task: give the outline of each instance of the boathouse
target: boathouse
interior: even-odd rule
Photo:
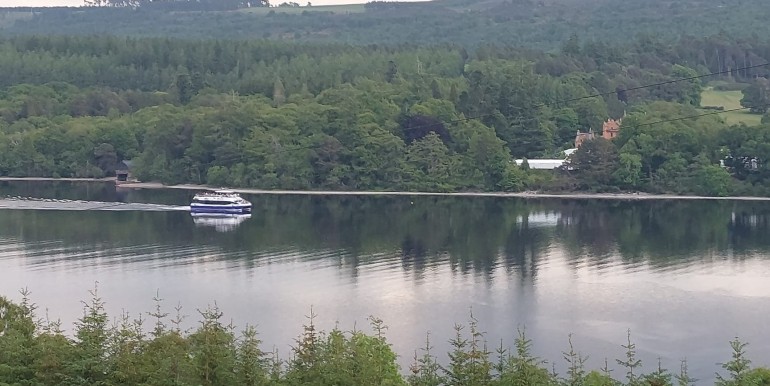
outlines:
[[[116,178],[116,182],[120,183],[121,182],[125,182],[129,181],[133,179],[132,169],[133,169],[133,160],[123,160],[117,164],[115,170]]]

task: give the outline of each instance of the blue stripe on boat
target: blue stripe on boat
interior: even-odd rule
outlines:
[[[194,213],[236,213],[234,214],[243,213],[251,213],[251,206],[246,205],[234,206],[201,206],[197,205],[193,206],[191,204],[190,210]]]

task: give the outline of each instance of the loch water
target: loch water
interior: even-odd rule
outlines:
[[[95,282],[111,316],[145,314],[153,309],[155,295],[163,299],[163,308],[172,313],[179,304],[191,327],[199,321],[197,310],[216,304],[236,326],[256,325],[265,346],[286,358],[312,307],[320,328],[365,329],[370,314],[383,319],[404,372],[429,331],[438,358],[446,358],[455,323],[466,323],[472,311],[491,347],[512,345],[518,329],[525,329],[536,354],[563,369],[569,333],[577,350],[590,357],[587,365],[594,370],[623,356],[628,330],[648,371],[661,364],[675,371],[686,357],[692,375],[703,381],[713,380],[720,363],[730,359],[729,341],[737,336],[749,343],[747,350],[755,365],[770,365],[770,201],[542,199],[480,197],[245,195],[254,205],[251,219],[193,219],[185,208],[195,191],[179,190],[124,190],[107,183],[0,182],[0,295],[19,300],[19,288],[28,287],[40,313],[61,321],[70,333]]]

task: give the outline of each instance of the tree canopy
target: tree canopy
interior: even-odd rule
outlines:
[[[625,53],[616,46],[568,41],[563,53],[546,53],[487,45],[471,53],[457,46],[366,46],[285,43],[268,41],[199,41],[151,38],[19,36],[0,39],[0,64],[8,76],[0,79],[0,176],[97,177],[114,175],[115,166],[122,160],[135,160],[135,175],[142,180],[282,189],[383,190],[623,190],[724,195],[764,193],[765,177],[757,173],[767,162],[761,149],[738,155],[754,145],[736,142],[744,137],[742,128],[726,125],[717,112],[698,109],[700,93],[706,80],[752,82],[745,94],[762,84],[766,69],[758,66],[700,79],[704,75],[727,64],[723,56],[710,62],[713,37],[666,44],[642,39]],[[619,136],[604,147],[606,169],[596,176],[592,165],[554,173],[516,168],[513,158],[563,158],[563,151],[574,146],[575,133],[593,130],[598,136],[606,119],[623,119]],[[747,52],[759,58],[768,53],[760,42]],[[750,171],[727,159],[750,159]]]

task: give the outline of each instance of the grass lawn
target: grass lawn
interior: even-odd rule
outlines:
[[[238,12],[243,12],[257,14],[266,14],[273,11],[277,13],[286,13],[299,14],[305,11],[310,12],[330,12],[339,14],[354,13],[361,13],[365,11],[364,4],[350,4],[334,5],[304,6],[308,2],[303,3],[298,1],[303,6],[297,7],[256,7],[239,10]]]
[[[741,108],[740,102],[742,95],[742,91],[719,91],[711,88],[706,88],[701,95],[701,106],[723,106],[725,110]],[[745,110],[728,112],[719,114],[729,124],[738,124],[743,123],[750,126],[759,125],[761,121],[762,116],[758,114],[752,114]]]

